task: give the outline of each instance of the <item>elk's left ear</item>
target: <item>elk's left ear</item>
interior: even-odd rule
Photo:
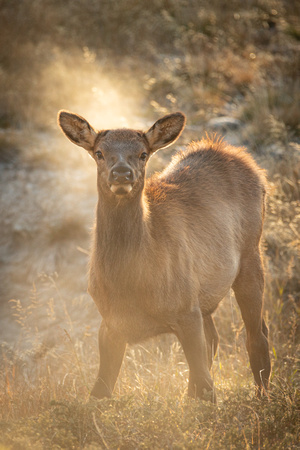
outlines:
[[[176,141],[180,135],[185,125],[186,121],[185,114],[178,112],[173,114],[167,115],[158,120],[154,124],[145,134],[149,144],[151,151],[153,152],[159,149],[167,147]]]
[[[68,138],[73,143],[84,148],[88,151],[92,151],[93,149],[97,133],[86,120],[82,117],[76,114],[71,113],[67,111],[60,111],[58,114],[58,121],[59,125],[63,132]]]

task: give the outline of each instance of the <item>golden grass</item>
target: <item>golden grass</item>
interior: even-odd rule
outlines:
[[[41,364],[36,361],[36,370],[40,373],[38,382],[30,386],[27,380],[14,374],[12,383],[8,384],[8,371],[6,366],[6,391],[1,400],[2,410],[5,414],[0,423],[2,445],[12,448],[118,448],[165,448],[169,446],[177,448],[273,448],[292,448],[297,445],[299,436],[298,414],[299,410],[299,395],[294,373],[287,376],[275,368],[269,398],[259,402],[253,395],[253,385],[249,374],[244,366],[243,355],[236,354],[234,358],[225,359],[221,367],[215,368],[215,382],[218,389],[219,402],[217,407],[205,402],[189,400],[185,394],[187,369],[185,363],[174,363],[174,359],[181,359],[181,353],[171,341],[164,345],[163,356],[156,346],[149,344],[128,351],[114,399],[87,403],[87,391],[85,377],[89,377],[91,367],[80,359],[78,350],[73,349],[63,355],[66,364],[53,374],[53,363]]]

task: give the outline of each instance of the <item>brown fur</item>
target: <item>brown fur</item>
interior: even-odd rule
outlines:
[[[206,390],[214,400],[213,384],[209,371],[218,343],[218,336],[211,315],[232,286],[247,330],[247,348],[255,381],[261,390],[268,387],[270,367],[266,326],[262,318],[262,310],[264,278],[259,246],[264,216],[265,174],[244,149],[232,147],[221,141],[208,139],[192,143],[183,151],[177,154],[171,163],[163,172],[145,181],[145,165],[151,153],[174,142],[184,127],[185,119],[181,112],[167,116],[158,121],[145,133],[129,130],[116,130],[98,133],[81,117],[62,111],[59,116],[60,126],[71,141],[86,148],[95,159],[98,166],[98,201],[95,232],[90,265],[89,290],[103,318],[99,333],[100,369],[92,394],[99,398],[111,395],[116,381],[127,343],[134,343],[155,335],[168,332],[175,333],[182,345],[190,368],[189,394],[203,397]],[[113,193],[121,186],[120,196]]]

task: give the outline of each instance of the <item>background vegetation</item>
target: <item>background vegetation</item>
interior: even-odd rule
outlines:
[[[0,349],[0,449],[75,448],[247,448],[299,448],[299,301],[300,285],[299,242],[300,57],[300,3],[296,0],[157,0],[149,1],[69,0],[0,0],[0,270]],[[257,399],[245,349],[243,324],[233,294],[229,293],[215,316],[221,340],[219,353],[212,367],[219,400],[217,405],[186,399],[188,368],[180,346],[172,336],[164,336],[128,349],[113,399],[86,403],[98,367],[97,332],[100,318],[86,290],[86,267],[96,194],[93,162],[81,150],[71,147],[60,135],[56,125],[56,113],[61,108],[72,110],[84,116],[97,127],[128,126],[146,128],[162,114],[178,110],[186,113],[189,121],[179,146],[210,132],[219,132],[231,143],[246,146],[269,175],[269,193],[264,238],[266,276],[265,313],[269,327],[273,370],[269,395],[261,401]],[[150,172],[162,169],[174,151],[172,147],[151,158]]]

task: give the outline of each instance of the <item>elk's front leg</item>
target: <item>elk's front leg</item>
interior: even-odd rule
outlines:
[[[199,397],[204,399],[208,399],[215,402],[215,396],[212,379],[209,372],[206,341],[202,316],[200,309],[196,309],[188,313],[181,317],[177,325],[176,334],[183,348],[189,367],[190,371],[188,391],[189,396],[195,397]]]
[[[98,375],[94,386],[91,392],[91,395],[99,399],[111,396],[119,373],[126,347],[126,342],[119,334],[109,328],[103,320],[100,326],[98,340],[99,344],[100,364]]]

